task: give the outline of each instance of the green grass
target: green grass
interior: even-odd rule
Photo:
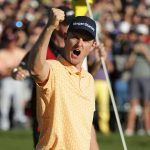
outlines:
[[[97,134],[97,139],[99,143],[101,150],[124,150],[122,143],[121,138],[119,133],[115,133],[115,134],[113,133],[109,135],[105,136],[98,133]],[[139,136],[135,135],[131,137],[125,137],[125,139],[127,146],[128,150],[150,150],[150,137],[145,135],[143,136]]]
[[[33,143],[32,138],[32,134],[31,130],[10,130],[12,131],[3,132],[5,131],[0,131],[0,150],[33,150],[33,145],[32,147]]]
[[[0,150],[33,150],[33,147],[32,134],[31,130],[13,130],[5,132],[0,131]],[[99,133],[97,133],[97,139],[100,145],[101,150],[123,150],[123,148],[120,136],[118,133],[113,133],[107,136],[105,136]],[[150,148],[150,137],[148,136],[135,136],[137,135],[130,137],[125,137],[128,149],[129,150],[149,150]]]

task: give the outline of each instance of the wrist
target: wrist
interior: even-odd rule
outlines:
[[[101,64],[101,60],[97,60],[99,61],[95,61],[94,65],[96,66],[94,67],[99,67]]]
[[[47,25],[46,27],[46,31],[51,32],[53,32],[54,31],[56,27],[53,25]]]

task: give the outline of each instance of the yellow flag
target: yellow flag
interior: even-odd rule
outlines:
[[[86,0],[72,0],[72,5],[75,12],[75,15],[78,16],[85,16],[87,12],[87,9]],[[89,4],[92,4],[93,2],[93,0],[88,0]]]

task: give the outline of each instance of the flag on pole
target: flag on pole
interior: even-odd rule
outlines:
[[[72,5],[75,12],[75,15],[78,16],[85,16],[88,10],[85,0],[72,0]],[[93,0],[88,0],[89,4],[92,4],[93,2]]]

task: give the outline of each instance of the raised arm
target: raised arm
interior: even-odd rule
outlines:
[[[142,54],[150,65],[150,53],[147,46],[144,44],[138,43],[134,45],[136,46],[133,47],[133,51],[129,56],[128,60],[125,67],[127,68],[125,69],[129,69],[133,67],[135,61],[138,54]]]
[[[62,10],[54,8],[53,7],[50,11],[49,19],[48,20],[47,24],[44,29],[36,43],[34,45],[30,52],[29,57],[28,64],[28,68],[31,74],[34,78],[36,82],[41,83],[42,83],[46,80],[48,75],[50,71],[46,61],[47,49],[52,33],[56,28],[59,24],[59,22],[64,20],[64,12]]]
[[[107,52],[106,51],[103,43],[100,43],[99,45],[98,43],[94,51],[95,53],[95,62],[88,62],[89,64],[88,63],[89,67],[89,71],[94,77],[95,75],[100,68],[101,64],[101,59],[102,57],[105,61],[107,57]]]

